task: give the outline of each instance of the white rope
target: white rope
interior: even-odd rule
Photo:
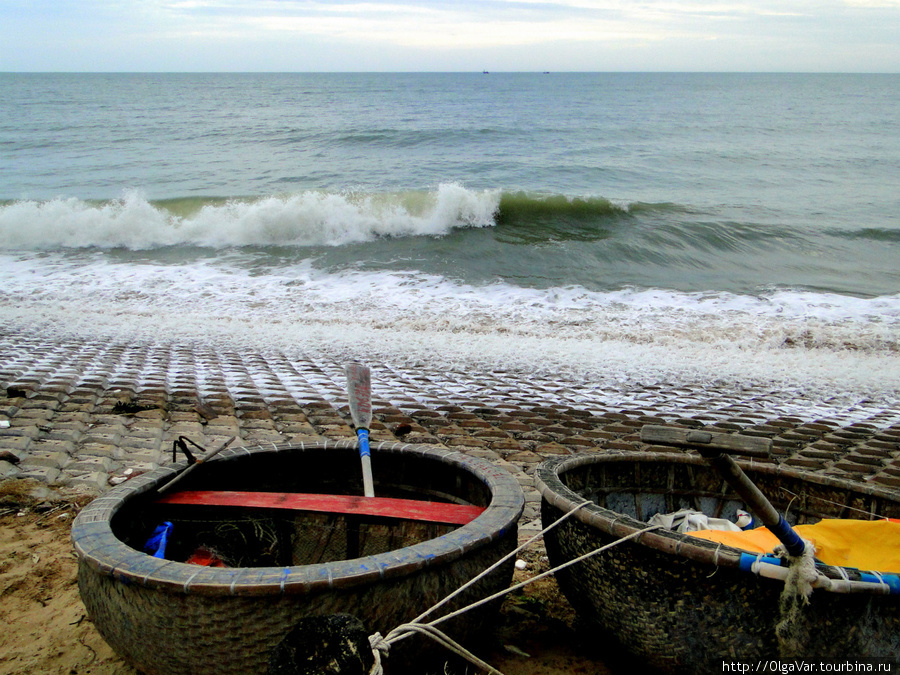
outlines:
[[[509,553],[505,555],[478,575],[448,595],[443,599],[414,619],[411,623],[420,623],[424,618],[444,605],[461,593],[523,550],[546,533],[556,527],[585,506],[594,502],[588,499],[577,504],[555,521]]]
[[[433,625],[447,620],[479,606],[490,602],[504,595],[517,590],[531,583],[539,580],[609,549],[624,542],[637,537],[647,532],[662,528],[658,525],[653,525],[621,538],[604,546],[600,547],[538,575],[474,603],[470,605],[434,620],[429,624]]]
[[[426,623],[420,623],[424,618],[476,583],[502,564],[561,523],[592,501],[586,500],[575,506],[558,519],[437,603],[412,621],[395,628],[384,637],[378,632],[369,637],[375,661],[369,675],[383,675],[382,655],[387,658],[391,646],[396,643],[415,633],[425,635],[493,675],[503,674],[467,650],[437,628],[436,625],[490,602],[577,563],[587,559],[619,544],[639,536],[649,531],[659,529],[658,524],[635,532],[529,579]]]
[[[835,591],[839,591],[836,584],[842,584],[841,587],[844,592],[849,592],[852,587],[850,578],[846,570],[843,566],[836,567],[838,573],[841,578],[840,581],[836,580],[830,580]]]
[[[379,631],[368,637],[370,647],[372,650],[374,658],[374,663],[370,671],[369,675],[382,675],[384,671],[381,662],[381,658],[382,652],[386,658],[389,654],[390,644],[385,641]]]
[[[710,578],[716,574],[719,568],[719,556],[723,543],[719,542],[716,547],[714,554],[714,568],[713,572],[709,574],[706,578]]]
[[[406,623],[399,626],[390,632],[387,637],[382,637],[379,632],[369,637],[369,642],[373,652],[375,662],[370,671],[370,675],[383,675],[384,671],[381,661],[382,653],[386,657],[388,656],[392,640],[397,641],[402,636],[418,633],[431,638],[449,650],[466,659],[475,665],[485,670],[491,675],[504,675],[499,671],[478,657],[431,624]]]
[[[885,593],[890,593],[890,588],[881,573],[877,571],[871,570],[869,573],[875,576],[878,581],[879,585],[883,588]]]
[[[879,515],[874,513],[870,510],[869,511],[862,509],[850,506],[846,504],[831,500],[818,496],[806,494],[802,496],[807,499],[814,499],[835,506],[840,507],[845,510],[854,511],[867,516],[871,519],[876,520],[889,520],[886,516]],[[779,487],[780,490],[790,495],[795,499],[801,496],[783,487]]]

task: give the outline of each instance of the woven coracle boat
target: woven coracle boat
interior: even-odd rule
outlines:
[[[786,582],[773,577],[786,570],[735,548],[668,530],[648,531],[557,572],[557,581],[595,644],[604,645],[613,653],[636,657],[660,671],[681,673],[722,672],[722,662],[736,659],[761,660],[788,657],[900,659],[900,590],[896,574],[866,574],[854,569],[816,566],[825,578],[795,615],[784,617],[778,603]],[[589,503],[544,536],[550,563],[555,567],[648,527],[651,517],[690,508],[712,517],[736,520],[737,510],[746,508],[723,479],[700,455],[684,452],[645,452],[634,450],[577,455],[545,461],[536,471],[536,484],[542,495],[542,519],[545,527],[589,499]],[[757,461],[740,463],[746,474],[790,524],[814,523],[824,518],[900,518],[900,499],[895,492]]]
[[[525,498],[515,478],[488,462],[439,448],[398,443],[372,443],[376,500],[362,497],[362,481],[356,442],[349,441],[229,448],[178,483],[178,491],[160,496],[159,489],[187,466],[182,461],[129,480],[88,505],[73,523],[72,538],[78,559],[78,585],[90,617],[105,640],[139,671],[150,674],[265,673],[271,652],[301,618],[342,613],[360,618],[367,631],[384,633],[416,617],[514,548]],[[499,567],[439,611],[442,615],[509,586],[513,572],[512,561]],[[497,609],[496,602],[439,625],[462,644],[483,632]],[[416,636],[395,645],[386,664],[387,672],[403,672],[427,650],[423,638]],[[368,512],[368,504],[395,501],[435,507],[423,515]],[[144,552],[145,543],[160,523],[171,524],[163,558]],[[236,507],[203,500],[210,495],[238,495],[244,504]],[[326,503],[298,506],[290,500],[298,497]],[[200,553],[206,556],[201,564],[188,564]]]

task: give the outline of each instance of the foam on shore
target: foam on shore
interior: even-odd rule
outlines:
[[[900,296],[864,299],[805,291],[779,290],[756,296],[629,289],[603,293],[577,288],[529,289],[498,283],[478,288],[440,277],[410,272],[320,271],[310,261],[276,272],[256,273],[243,257],[237,265],[199,260],[174,266],[153,261],[119,264],[106,254],[0,256],[0,305],[6,330],[47,340],[105,341],[124,344],[171,343],[208,344],[218,349],[308,355],[326,361],[359,360],[420,367],[434,374],[453,369],[468,372],[510,371],[525,381],[535,375],[554,379],[560,386],[600,391],[659,386],[699,385],[730,390],[755,388],[810,400],[870,400],[890,408],[900,397]]]
[[[900,423],[900,405],[895,397],[863,397],[850,393],[818,393],[810,389],[754,384],[741,385],[727,379],[668,382],[642,382],[610,372],[601,381],[581,380],[562,372],[537,372],[491,365],[481,370],[471,363],[454,362],[444,354],[429,358],[424,352],[414,356],[395,353],[391,359],[363,358],[373,369],[373,393],[377,398],[402,409],[435,408],[448,405],[466,408],[522,406],[568,408],[595,414],[625,410],[677,419],[705,414],[707,420],[742,418],[744,423],[786,416],[806,421],[828,419],[838,424],[867,423],[881,428]],[[236,401],[249,396],[272,402],[288,399],[302,405],[325,400],[340,408],[346,400],[343,364],[354,356],[349,346],[343,354],[340,345],[328,352],[232,349],[205,342],[172,342],[120,343],[80,338],[55,340],[32,333],[0,333],[0,383],[4,386],[24,382],[39,389],[48,383],[69,390],[83,387],[140,392],[145,389],[188,392],[201,399],[226,394]],[[614,357],[628,363],[635,356],[626,350]]]

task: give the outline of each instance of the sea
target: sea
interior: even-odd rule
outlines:
[[[701,386],[731,391],[761,391],[793,400],[890,407],[900,406],[900,74],[521,73],[0,74],[0,329],[5,335],[126,344],[171,343],[204,344],[229,350],[393,364],[405,372],[508,373],[522,380],[548,377],[580,391]]]

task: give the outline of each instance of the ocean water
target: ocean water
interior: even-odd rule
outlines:
[[[125,342],[187,341],[240,349],[385,362],[412,369],[531,373],[596,388],[693,385],[781,392],[800,401],[844,400],[896,406],[900,400],[900,83],[898,75],[740,74],[0,74],[0,316],[6,333]]]

